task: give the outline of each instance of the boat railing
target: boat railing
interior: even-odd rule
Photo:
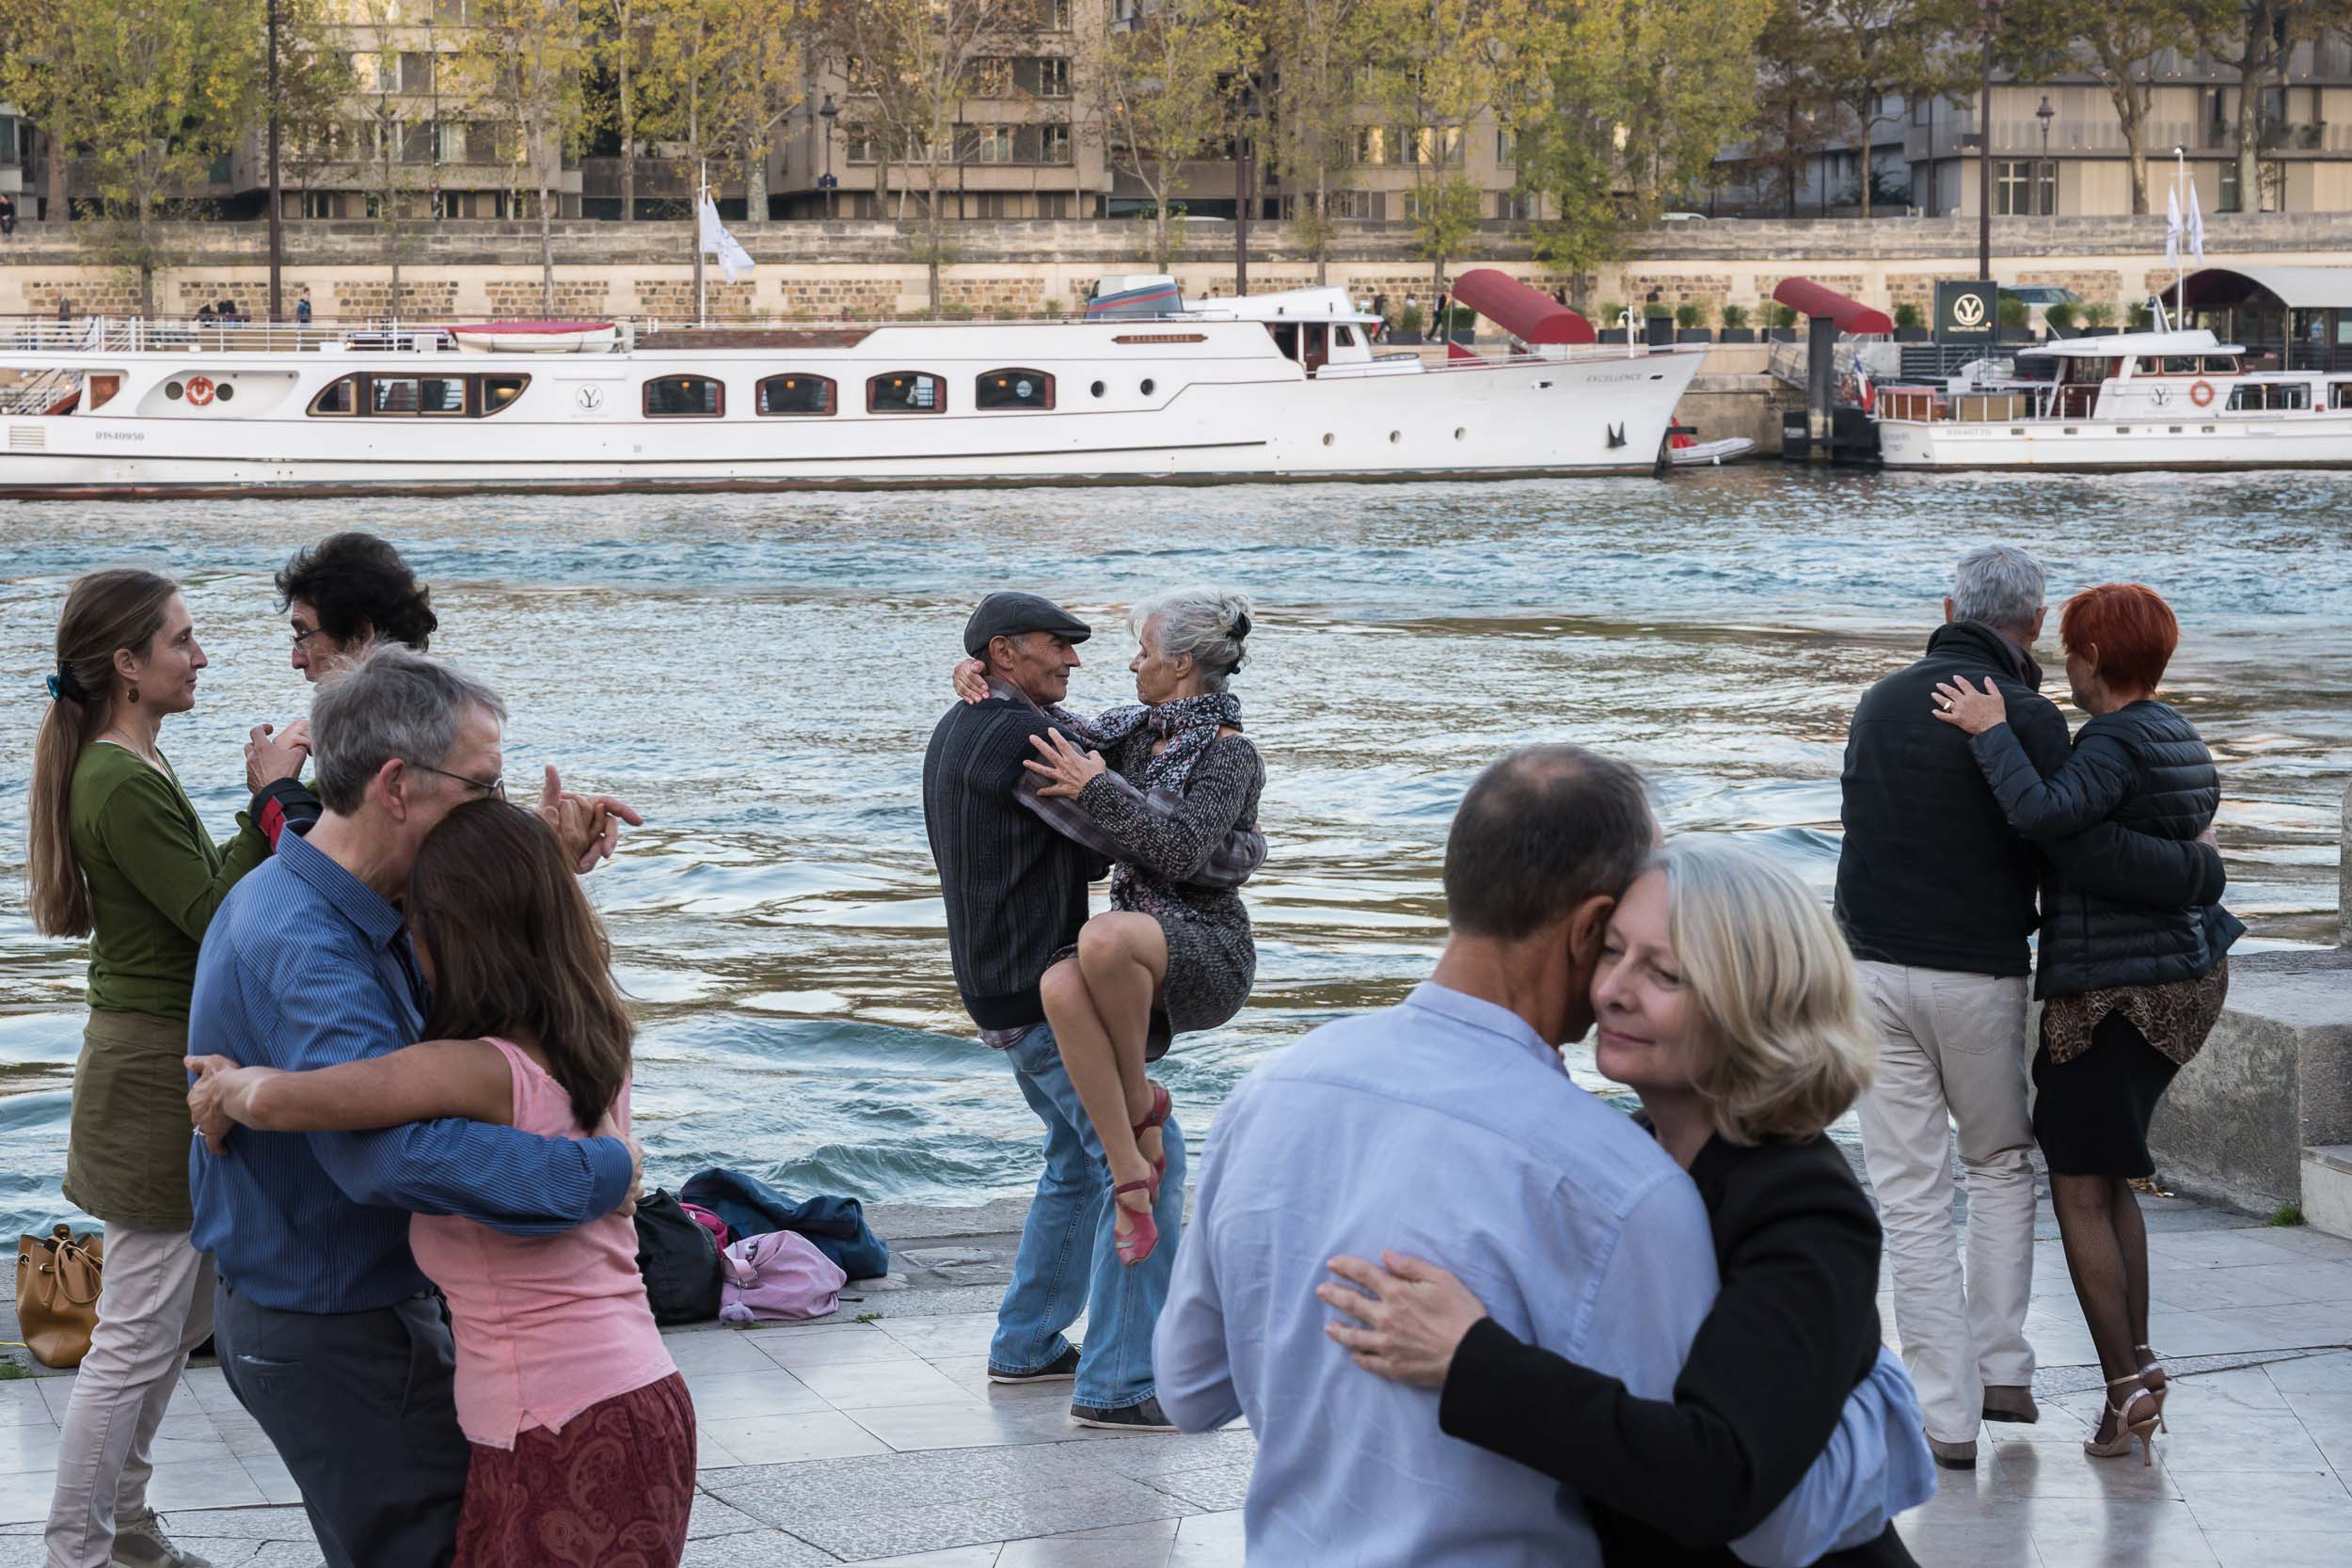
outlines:
[[[0,385],[0,416],[29,416],[49,414],[66,397],[79,392],[82,382],[81,372],[54,367],[24,380]]]
[[[388,319],[322,323],[219,322],[194,318],[87,316],[68,318],[24,317],[0,324],[0,342],[18,352],[85,354],[149,353],[236,354],[351,351],[437,352],[454,347],[445,325]]]

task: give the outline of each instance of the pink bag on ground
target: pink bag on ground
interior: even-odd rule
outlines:
[[[689,1216],[711,1233],[716,1250],[723,1252],[729,1244],[730,1231],[726,1222],[712,1211],[693,1203],[681,1201],[678,1206]]]
[[[848,1275],[808,1239],[795,1232],[780,1231],[744,1238],[721,1254],[722,1288],[721,1321],[731,1323],[813,1319],[833,1313]]]

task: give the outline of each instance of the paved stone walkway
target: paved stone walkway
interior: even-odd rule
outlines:
[[[678,1331],[670,1342],[701,1413],[702,1483],[689,1568],[921,1564],[926,1568],[1228,1568],[1242,1561],[1241,1514],[1254,1445],[1245,1429],[1189,1438],[1092,1433],[1067,1424],[1068,1386],[1004,1389],[986,1383],[984,1354],[1019,1205],[947,1213],[876,1209],[906,1273],[845,1306],[839,1320],[806,1326]],[[2301,1228],[2273,1228],[2179,1200],[2151,1201],[2153,1338],[2177,1373],[2156,1465],[2087,1459],[2078,1449],[2099,1410],[2098,1378],[2045,1207],[2029,1331],[2042,1355],[2040,1426],[1987,1427],[1976,1472],[1944,1472],[1938,1497],[1899,1522],[1922,1564],[1994,1568],[2150,1567],[2344,1568],[2352,1548],[2352,1244]],[[157,1442],[151,1497],[176,1537],[224,1567],[313,1568],[319,1559],[285,1469],[213,1369],[192,1368]],[[0,1568],[32,1568],[47,1506],[70,1376],[0,1384]]]

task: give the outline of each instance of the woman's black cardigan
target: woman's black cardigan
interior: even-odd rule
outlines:
[[[1754,1529],[1787,1497],[1830,1442],[1851,1391],[1873,1370],[1881,1341],[1875,1298],[1882,1237],[1876,1215],[1841,1153],[1825,1138],[1740,1146],[1716,1136],[1695,1157],[1690,1172],[1709,1214],[1722,1290],[1694,1339],[1670,1401],[1634,1399],[1617,1380],[1521,1341],[1488,1319],[1474,1326],[1455,1354],[1440,1400],[1441,1430],[1556,1479],[1586,1497],[1612,1568],[1738,1563],[1725,1544]],[[1916,1568],[1891,1525],[1876,1541],[1820,1560],[1836,1568]]]

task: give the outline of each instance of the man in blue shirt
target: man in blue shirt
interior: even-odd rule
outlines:
[[[1657,838],[1636,773],[1575,747],[1531,747],[1491,767],[1468,795],[1450,833],[1444,875],[1452,935],[1432,978],[1395,1008],[1327,1025],[1250,1074],[1228,1100],[1213,1131],[1154,1350],[1160,1401],[1180,1428],[1201,1431],[1247,1414],[1259,1447],[1245,1515],[1250,1562],[1497,1568],[1599,1564],[1598,1547],[1581,1501],[1542,1476],[1439,1433],[1436,1394],[1364,1374],[1327,1337],[1314,1288],[1334,1255],[1377,1256],[1382,1248],[1447,1259],[1504,1328],[1622,1380],[1638,1397],[1666,1398],[1717,1288],[1708,1222],[1697,1193],[1673,1160],[1627,1117],[1572,1085],[1558,1052],[1592,1025],[1588,990],[1610,911]]]
[[[634,1149],[623,1140],[547,1138],[498,1126],[446,1119],[372,1132],[277,1134],[238,1130],[223,1157],[191,1146],[195,1245],[217,1259],[216,1343],[228,1386],[270,1437],[299,1487],[331,1568],[428,1568],[450,1559],[470,1452],[454,1418],[452,1338],[406,1245],[409,1213],[459,1214],[519,1236],[559,1232],[632,1202],[639,1176]],[[502,791],[500,699],[456,672],[401,648],[377,649],[319,693],[310,723],[323,816],[308,834],[285,833],[274,859],[238,883],[215,917],[202,948],[191,1007],[189,1052],[294,1070],[326,1066],[401,1048],[420,1038],[427,996],[396,901],[422,839],[458,803]]]

